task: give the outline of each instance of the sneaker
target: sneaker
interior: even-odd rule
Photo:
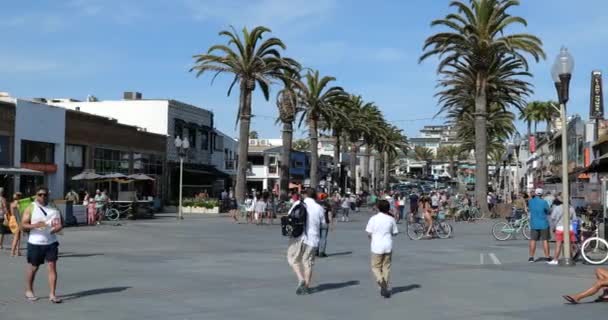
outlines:
[[[303,286],[301,295],[307,295],[312,294],[312,289],[306,286]]]
[[[546,262],[550,262],[554,260],[551,256],[547,257],[544,258]]]
[[[558,261],[556,260],[550,260],[552,261],[548,261],[547,264],[550,265],[558,265]]]
[[[535,261],[534,257],[529,257],[528,262],[531,263],[535,262]]]
[[[385,281],[383,281],[378,283],[380,287],[380,295],[383,297],[387,298],[390,294],[387,289],[387,286]]]
[[[303,294],[305,287],[305,282],[303,281],[301,281],[298,286],[296,290],[296,294],[299,295],[303,295],[304,293]]]

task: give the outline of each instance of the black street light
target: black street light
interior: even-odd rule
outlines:
[[[569,99],[569,86],[574,65],[574,59],[565,47],[562,47],[559,54],[556,59],[552,68],[551,72],[555,85],[557,91],[560,108],[562,127],[562,183],[563,187],[562,196],[563,205],[562,203],[563,213],[564,243],[563,247],[564,255],[559,261],[559,265],[564,266],[574,266],[575,263],[571,256],[570,237],[569,191],[568,168],[567,141],[567,128],[566,105]]]
[[[520,147],[522,142],[522,138],[518,131],[516,132],[513,138],[514,148],[515,148],[516,162],[516,166],[514,176],[514,191],[516,194],[519,193],[519,185],[518,175],[520,166],[519,165],[520,161],[519,159],[520,151]]]

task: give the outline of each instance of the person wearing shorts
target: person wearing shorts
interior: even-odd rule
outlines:
[[[550,265],[558,265],[558,261],[560,256],[563,244],[564,238],[563,211],[563,205],[561,200],[558,196],[558,198],[554,198],[552,202],[554,206],[551,215],[551,219],[552,223],[555,227],[555,239],[556,241],[555,256],[552,261],[546,262]],[[573,207],[570,206],[570,211],[569,209],[570,217],[570,221],[572,227],[572,221],[577,220],[576,212]],[[569,233],[570,233],[570,240],[573,244],[576,240],[575,233],[571,226]]]
[[[30,233],[27,246],[27,254],[26,287],[25,295],[26,299],[33,302],[39,299],[34,295],[33,285],[37,271],[41,264],[48,263],[48,280],[50,288],[49,301],[53,303],[61,303],[62,301],[56,296],[57,276],[58,243],[56,234],[62,230],[62,224],[61,216],[58,210],[49,206],[48,198],[49,194],[47,187],[37,187],[36,199],[29,207],[24,210],[22,222],[22,228]]]
[[[303,201],[306,207],[307,214],[306,227],[304,232],[300,237],[291,239],[287,251],[287,260],[297,277],[299,282],[296,292],[297,295],[311,294],[310,286],[312,277],[312,268],[314,264],[315,254],[319,245],[320,239],[320,233],[321,229],[327,227],[325,219],[324,208],[316,202],[316,191],[310,188],[305,191]],[[294,203],[289,212],[291,212],[299,203],[299,201]]]
[[[541,198],[543,191],[541,188],[535,190],[535,196],[529,200],[528,206],[530,217],[531,238],[529,242],[529,257],[528,262],[535,262],[536,241],[542,241],[545,258],[539,259],[548,262],[553,260],[550,255],[549,241],[550,235],[550,227],[548,217],[549,213],[549,206],[547,202]]]

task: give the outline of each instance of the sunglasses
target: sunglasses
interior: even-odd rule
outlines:
[[[46,193],[38,193],[37,196],[44,197],[48,197],[48,194]]]

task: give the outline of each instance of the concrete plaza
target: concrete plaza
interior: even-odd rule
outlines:
[[[60,278],[58,294],[64,298],[64,304],[52,305],[47,300],[46,268],[42,267],[37,280],[37,294],[43,299],[29,304],[23,297],[23,280],[24,258],[11,258],[5,249],[0,255],[0,319],[20,320],[41,319],[113,319],[303,319],[564,319],[601,317],[608,309],[608,304],[595,303],[576,306],[564,305],[560,295],[575,292],[591,284],[593,280],[593,268],[580,264],[573,268],[553,267],[540,262],[528,264],[526,242],[522,240],[495,242],[490,235],[490,223],[456,224],[454,239],[410,241],[404,233],[397,237],[394,246],[392,282],[394,295],[391,299],[381,299],[372,280],[369,265],[369,242],[363,230],[368,214],[359,212],[350,223],[339,223],[336,231],[330,234],[328,252],[331,257],[317,260],[314,277],[315,293],[308,296],[295,296],[296,280],[286,262],[285,255],[287,239],[281,236],[278,226],[238,225],[223,217],[186,216],[183,222],[167,217],[144,221],[125,222],[120,226],[83,227],[66,229],[61,239]]]

